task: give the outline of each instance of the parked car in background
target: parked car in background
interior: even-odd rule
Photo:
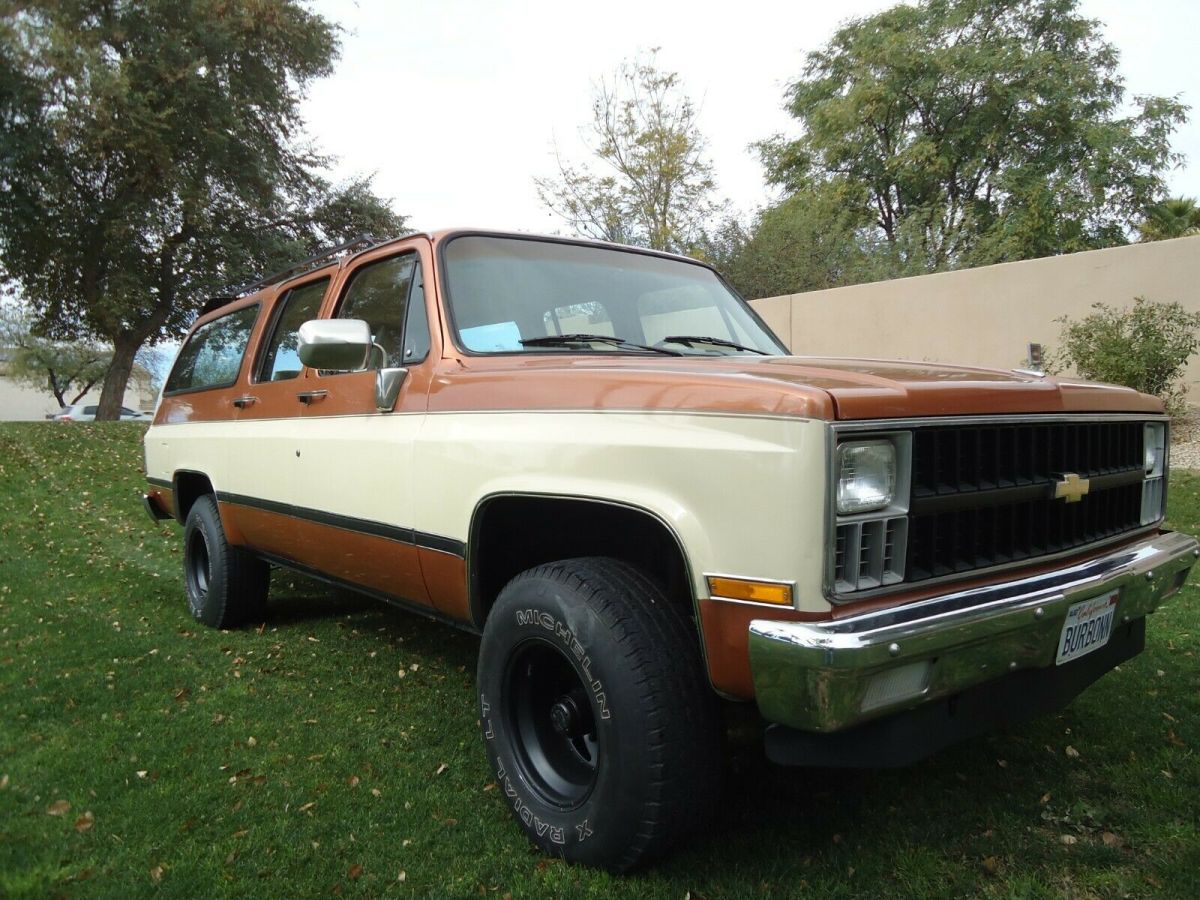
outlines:
[[[73,422],[88,422],[95,421],[98,406],[94,404],[76,404],[64,407],[57,413],[48,414],[47,418],[54,421]],[[120,421],[129,421],[148,420],[152,418],[152,414],[135,411],[122,406],[120,414]]]

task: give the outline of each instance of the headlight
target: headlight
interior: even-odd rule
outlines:
[[[892,442],[884,440],[842,443],[837,450],[837,510],[839,514],[853,514],[883,509],[889,506],[895,498],[897,478],[896,450]]]
[[[1145,525],[1152,524],[1162,519],[1165,511],[1165,480],[1167,441],[1166,426],[1161,422],[1146,423],[1144,430],[1144,477],[1142,495],[1141,523]]]
[[[1144,448],[1145,456],[1144,469],[1146,477],[1157,477],[1163,474],[1165,458],[1165,435],[1166,431],[1164,423],[1146,423],[1145,430]]]

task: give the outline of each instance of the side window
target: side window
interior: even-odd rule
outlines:
[[[418,262],[416,269],[409,301],[405,332],[404,355],[404,365],[409,365],[425,359],[430,349],[430,336],[425,299],[422,268]]]
[[[228,386],[236,381],[252,328],[259,312],[259,305],[253,305],[211,321],[197,329],[181,349],[164,388],[164,393],[178,392]]]
[[[336,317],[365,320],[368,324],[376,347],[371,363],[376,367],[400,367],[423,359],[429,351],[429,335],[425,312],[421,267],[415,254],[405,254],[365,265],[353,273]]]
[[[298,330],[305,321],[317,318],[321,302],[330,281],[326,278],[289,290],[281,300],[273,331],[260,363],[257,380],[261,382],[283,380],[298,377],[303,367],[298,355]]]

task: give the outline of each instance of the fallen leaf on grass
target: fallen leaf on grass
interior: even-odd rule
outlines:
[[[1060,836],[1060,841],[1065,845],[1072,845],[1076,844],[1078,840],[1074,835],[1065,834]]]
[[[1167,742],[1177,747],[1182,747],[1186,746],[1185,742],[1177,736],[1173,729],[1170,729],[1167,736]]]
[[[315,805],[315,801],[309,802],[299,807],[297,811],[300,812],[306,812],[312,809]]]
[[[438,767],[434,775],[440,775],[448,769],[448,764],[442,762]]]
[[[377,798],[381,797],[381,793],[380,789],[376,788],[371,788],[371,794]]]
[[[153,882],[160,882],[164,873],[164,867],[160,864],[150,869],[149,874]]]
[[[0,776],[0,790],[7,789],[9,782],[9,774],[5,774]]]
[[[349,787],[354,788],[358,786],[360,782],[360,778],[356,775],[352,775],[347,779],[347,783]]]
[[[347,872],[349,878],[352,880],[356,880],[362,875],[362,866],[359,864],[353,864]]]
[[[52,816],[62,816],[69,810],[71,805],[68,801],[60,799],[54,802],[47,807],[46,814]]]
[[[1108,831],[1104,831],[1101,836],[1102,843],[1106,846],[1111,847],[1121,847],[1124,843],[1123,839],[1114,833]]]
[[[998,874],[1000,867],[1000,860],[994,856],[987,856],[982,861],[982,867],[986,873],[993,876]]]
[[[406,870],[401,870],[398,875],[397,881],[402,883],[406,881]]]
[[[85,811],[84,814],[77,818],[74,824],[75,832],[82,833],[92,828],[94,824],[94,814],[90,811]]]
[[[1075,759],[1080,758],[1080,753],[1072,746],[1068,745],[1065,749],[1065,754],[1068,758]]]

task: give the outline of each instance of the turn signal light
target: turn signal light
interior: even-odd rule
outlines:
[[[783,606],[790,606],[794,603],[791,585],[715,576],[709,576],[707,579],[711,597],[754,602]]]

